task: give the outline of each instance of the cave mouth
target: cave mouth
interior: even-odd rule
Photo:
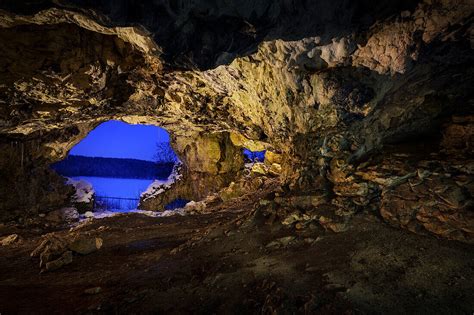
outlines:
[[[243,150],[244,162],[247,163],[264,162],[266,153],[266,150],[260,151],[252,151],[248,149],[244,148]]]
[[[180,161],[170,145],[170,136],[165,129],[150,125],[134,125],[114,120],[110,120],[99,125],[71,149],[66,159],[53,164],[51,168],[59,174],[68,179],[67,183],[75,187],[76,192],[71,201],[78,210],[83,213],[90,211],[94,213],[113,212],[129,212],[137,209],[141,195],[155,181],[166,181],[171,174],[174,166]]]

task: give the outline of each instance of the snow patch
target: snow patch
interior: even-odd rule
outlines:
[[[72,201],[76,203],[88,203],[92,202],[95,192],[92,185],[88,182],[84,180],[76,180],[69,178],[68,179],[66,183],[66,184],[74,186],[75,190],[76,191],[74,196],[72,197]]]
[[[100,219],[117,216],[131,214],[142,214],[151,217],[167,217],[175,215],[186,215],[183,209],[168,210],[163,212],[159,212],[143,210],[135,209],[133,210],[107,210],[92,212],[87,212],[80,216],[80,221],[83,222],[89,220],[96,219]]]
[[[182,173],[181,175],[182,167],[182,163],[176,163],[169,177],[165,181],[161,180],[155,180],[140,196],[142,201],[145,201],[158,195],[163,193],[171,188],[174,183],[182,179]]]

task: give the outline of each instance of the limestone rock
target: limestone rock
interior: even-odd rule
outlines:
[[[447,162],[437,159],[435,154],[430,159],[407,163],[405,159],[415,159],[411,154],[383,158],[374,165],[369,165],[359,168],[356,174],[364,179],[379,185],[379,189],[371,192],[372,196],[376,197],[379,190],[381,202],[379,211],[384,220],[394,226],[405,228],[415,233],[430,234],[450,239],[472,243],[474,234],[474,217],[472,211],[473,204],[472,197],[473,190],[470,185],[474,180],[469,172],[461,167],[457,167],[457,161]],[[469,165],[469,159],[463,159],[462,165]]]
[[[48,271],[53,271],[71,263],[72,263],[73,258],[72,253],[71,251],[65,251],[60,257],[54,260],[50,261],[45,264],[45,270]]]
[[[229,133],[201,134],[198,133],[187,137],[177,138],[174,144],[174,148],[178,154],[183,156],[185,165],[194,172],[201,172],[216,175],[235,171],[243,168],[243,156],[239,148],[233,145]]]
[[[249,139],[245,137],[241,134],[236,132],[231,132],[230,135],[230,139],[235,146],[239,147],[243,147],[255,152],[264,150],[267,148],[268,144],[258,141]]]
[[[52,211],[47,214],[45,218],[48,222],[49,221],[56,223],[69,223],[74,222],[79,220],[79,213],[76,208],[70,207],[68,208],[64,208]]]
[[[19,241],[20,240],[20,236],[17,234],[11,234],[1,239],[0,242],[2,246],[8,246],[13,244]]]
[[[280,176],[282,173],[282,166],[280,164],[274,163],[270,166],[270,167],[268,171],[269,174],[275,176]]]
[[[319,219],[319,223],[326,229],[336,233],[344,232],[348,229],[348,225],[347,222],[335,221],[332,219],[327,217],[321,216]]]
[[[287,236],[278,239],[271,242],[266,245],[267,248],[276,248],[289,246],[295,242],[296,238],[295,236]]]
[[[94,213],[91,211],[86,211],[84,214],[85,217],[88,218],[94,218]]]
[[[253,174],[266,175],[268,174],[268,170],[264,163],[254,163],[251,169],[251,171]]]
[[[265,164],[270,166],[274,164],[279,164],[281,165],[283,161],[283,158],[281,154],[278,154],[268,150],[265,153],[265,157],[264,162]]]
[[[58,237],[52,233],[44,235],[44,240],[40,244],[30,255],[32,257],[39,257],[40,261],[39,268],[45,268],[46,264],[53,261],[59,259],[63,255],[67,248],[67,240],[62,238]]]
[[[68,243],[68,248],[72,251],[82,255],[87,255],[94,252],[98,250],[102,247],[103,243],[103,242],[102,238],[80,236],[80,237],[74,240],[69,244]]]
[[[275,198],[275,202],[280,205],[286,207],[293,207],[305,209],[311,209],[316,208],[324,203],[328,202],[328,196],[326,192],[322,191],[315,191],[307,194],[290,196],[278,197]]]

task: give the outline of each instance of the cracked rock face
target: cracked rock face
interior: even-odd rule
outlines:
[[[242,167],[241,160],[228,158],[243,148],[264,148],[281,155],[281,181],[288,190],[301,192],[322,189],[327,190],[337,208],[375,208],[388,223],[418,232],[422,230],[445,237],[466,241],[472,240],[471,205],[472,191],[459,183],[458,176],[472,181],[472,172],[452,168],[439,175],[429,168],[432,179],[464,201],[453,205],[425,180],[420,186],[425,193],[416,192],[416,207],[397,197],[397,192],[408,189],[409,182],[386,186],[380,183],[393,180],[395,171],[379,165],[377,181],[364,180],[372,170],[358,169],[364,163],[392,148],[402,155],[407,147],[425,144],[416,157],[417,163],[435,154],[445,165],[455,157],[463,167],[472,163],[473,107],[472,95],[474,54],[472,17],[474,5],[468,0],[382,1],[272,1],[143,1],[83,1],[75,0],[18,2],[10,0],[0,3],[0,147],[10,150],[14,162],[2,164],[18,170],[19,178],[28,178],[33,170],[47,167],[48,163],[64,158],[70,148],[101,122],[110,119],[158,125],[166,128],[172,135],[174,145],[188,169],[207,174],[237,173]],[[427,208],[420,205],[435,194],[441,201]],[[15,208],[15,202],[2,202],[4,212]],[[397,178],[409,178],[413,170],[396,173]],[[4,188],[2,201],[12,199]],[[229,138],[216,147],[215,139]],[[29,208],[32,203],[26,202],[21,207]],[[38,180],[38,188],[46,185]]]

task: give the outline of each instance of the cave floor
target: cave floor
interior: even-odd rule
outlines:
[[[33,313],[203,313],[306,313],[315,314],[348,313],[455,313],[471,313],[474,309],[474,253],[472,246],[418,235],[389,227],[379,221],[377,217],[365,214],[355,217],[347,231],[339,233],[328,232],[318,228],[297,231],[275,224],[258,223],[249,210],[252,204],[243,202],[229,207],[225,211],[208,214],[154,218],[138,214],[131,214],[95,220],[79,228],[82,232],[102,237],[105,243],[100,250],[87,256],[75,256],[72,263],[56,271],[39,274],[38,261],[28,256],[37,245],[41,234],[16,230],[22,237],[22,241],[16,245],[0,247],[0,314]],[[273,246],[271,242],[279,239],[280,246]],[[94,294],[85,294],[86,289],[93,289]],[[6,233],[5,226],[0,234]],[[65,230],[56,233],[69,233]]]

